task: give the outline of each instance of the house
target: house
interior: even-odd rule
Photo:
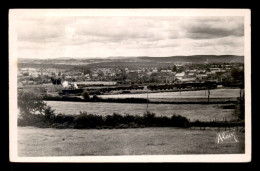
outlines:
[[[115,76],[116,75],[115,72],[110,72],[109,71],[108,76]]]
[[[205,74],[206,72],[206,70],[198,70],[197,73],[201,74]]]
[[[215,72],[220,71],[220,68],[210,68],[210,71],[213,73],[217,73]]]
[[[88,79],[90,78],[90,74],[85,74],[85,78]]]
[[[153,73],[157,73],[159,71],[157,69],[153,69],[152,72]]]
[[[196,77],[200,80],[206,80],[208,77],[208,75],[206,74],[198,74]]]
[[[215,73],[210,72],[206,72],[206,75],[210,76],[214,74]]]
[[[64,79],[71,79],[73,77],[69,75],[64,77],[66,78]]]
[[[169,70],[161,70],[161,73],[171,73],[173,71]]]
[[[152,75],[152,72],[147,72],[145,73],[149,76]]]
[[[139,69],[136,71],[140,74],[142,71],[143,70]]]
[[[187,70],[188,73],[196,73],[198,71],[194,69],[195,70]]]
[[[93,77],[98,77],[98,74],[97,73],[93,73],[92,76]]]
[[[186,78],[179,80],[182,82],[192,82],[196,81],[196,80],[195,76],[194,78]]]
[[[225,73],[227,71],[225,70],[217,70],[219,71],[215,71],[215,73]]]
[[[185,75],[185,72],[180,72],[182,73],[177,73],[175,76],[176,78],[180,80],[184,79]]]
[[[191,78],[195,77],[195,73],[188,73],[187,78]]]

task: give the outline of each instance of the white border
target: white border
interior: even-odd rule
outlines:
[[[9,12],[9,127],[10,161],[13,162],[93,162],[91,163],[116,162],[118,163],[123,162],[200,162],[251,162],[251,80],[251,11],[248,9],[11,9]],[[17,44],[16,21],[21,17],[42,17],[65,16],[244,16],[244,48],[245,70],[245,111],[246,109],[245,124],[245,154],[228,154],[196,155],[149,155],[127,156],[96,156],[74,157],[76,156],[68,157],[18,157],[17,142],[17,62]]]

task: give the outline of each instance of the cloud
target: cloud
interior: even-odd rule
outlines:
[[[210,41],[206,40],[202,42],[204,43],[200,43],[200,46],[222,46],[239,47],[243,47],[244,43],[244,38],[242,37],[234,37],[228,36],[230,37],[226,37],[215,39],[214,39]]]
[[[110,17],[97,17],[97,19],[91,20],[81,20],[77,22],[76,34],[80,35],[81,36],[87,36],[104,37],[104,39],[109,40],[116,41],[120,41],[123,39],[133,38],[131,39],[139,38],[149,38],[153,36],[154,34],[150,30],[150,28],[153,28],[153,23],[149,21],[143,20],[135,20],[131,18],[119,17],[112,18]],[[107,39],[106,37],[110,37],[112,39]]]
[[[193,55],[198,54],[243,54],[243,47],[244,25],[242,17],[68,17],[54,18],[27,19],[18,21],[18,48],[19,56],[29,55],[36,56],[85,56],[138,56],[142,55],[149,56]]]
[[[229,18],[221,18],[223,19],[217,18],[210,20],[209,18],[203,19],[197,19],[192,22],[187,23],[182,26],[185,31],[186,29],[186,34],[184,35],[188,38],[195,39],[209,39],[225,37],[231,36],[240,37],[244,35],[244,29],[243,18],[240,17],[239,19],[235,18],[233,20]]]
[[[42,42],[43,41],[48,42],[61,37],[64,35],[64,28],[61,26],[59,26],[51,24],[46,24],[39,21],[29,21],[25,22],[22,22],[18,24],[18,31],[17,29],[18,36],[18,40],[21,41],[38,41]]]

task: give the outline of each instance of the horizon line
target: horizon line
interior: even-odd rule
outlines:
[[[105,58],[121,58],[119,57],[126,58],[137,58],[142,57],[159,58],[176,57],[184,57],[201,56],[245,56],[243,55],[238,55],[227,54],[223,55],[184,55],[168,56],[115,56],[99,57],[73,57],[69,56],[59,57],[36,57],[38,58],[32,57],[16,57],[19,59],[53,59],[66,58],[70,59],[68,58],[83,59],[92,59],[96,58],[100,59]]]

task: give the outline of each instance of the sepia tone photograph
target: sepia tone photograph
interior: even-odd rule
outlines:
[[[9,85],[10,161],[19,162],[157,162],[249,162],[251,157],[251,83],[250,10],[243,9],[106,9],[14,9],[9,11]]]

